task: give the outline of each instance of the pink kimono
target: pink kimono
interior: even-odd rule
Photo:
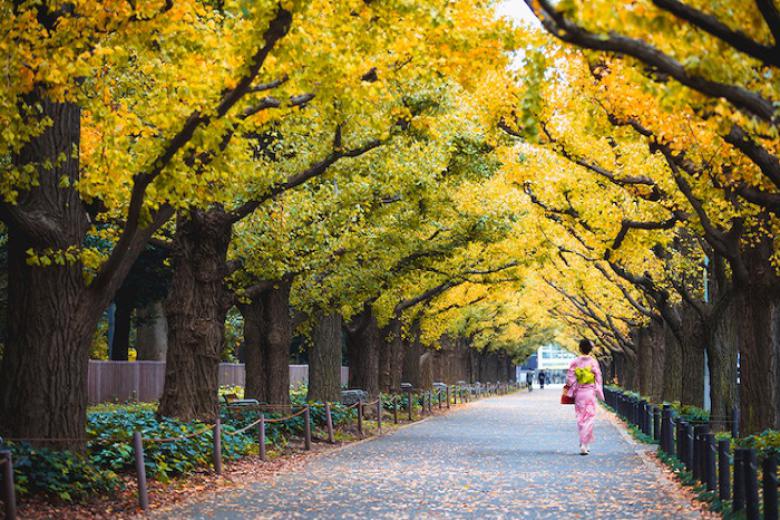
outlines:
[[[575,398],[575,411],[581,444],[587,445],[592,442],[596,410],[596,396],[604,400],[602,381],[602,376],[598,362],[590,356],[584,355],[575,359],[569,366],[567,374],[568,395]],[[575,369],[589,367],[595,377],[595,383],[591,384],[580,385],[577,381]]]

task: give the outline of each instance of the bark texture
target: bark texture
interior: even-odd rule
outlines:
[[[163,302],[159,301],[148,304],[144,307],[140,308],[136,311],[138,320],[136,351],[139,360],[162,361],[166,360],[167,346],[167,339],[168,329]]]
[[[366,391],[372,397],[379,395],[379,352],[382,341],[381,333],[371,307],[367,305],[361,313],[356,316],[346,328],[347,336],[347,349],[349,360],[349,387],[358,388]]]
[[[86,287],[80,262],[42,266],[27,265],[27,249],[41,252],[46,249],[61,250],[81,247],[89,224],[85,210],[76,189],[59,187],[61,178],[66,178],[75,184],[79,175],[80,110],[75,104],[51,102],[43,98],[33,98],[28,103],[40,103],[43,117],[50,118],[53,124],[24,146],[13,160],[20,167],[33,166],[38,174],[37,185],[20,194],[16,206],[0,206],[0,214],[8,229],[8,336],[0,374],[0,433],[17,438],[84,438],[87,405],[86,380],[89,348],[93,331],[106,305],[91,295]],[[47,445],[54,448],[81,448],[82,442],[63,441]]]
[[[246,376],[245,397],[256,399],[261,402],[278,405],[290,405],[289,353],[292,336],[292,324],[289,305],[291,279],[286,278],[276,282],[271,289],[264,291],[249,304],[240,306],[245,320],[245,350]]]
[[[327,314],[319,312],[316,318],[312,338],[313,342],[309,354],[309,379],[307,400],[311,401],[332,402],[340,401],[341,393],[341,375],[343,330],[343,320],[340,314],[333,312]]]
[[[228,215],[219,208],[206,211],[195,210],[187,217],[180,217],[177,221],[173,257],[174,272],[169,295],[165,304],[169,330],[165,382],[158,413],[188,421],[195,420],[212,421],[217,414],[218,369],[224,344],[224,330],[226,314],[232,300],[224,286],[227,269],[226,260],[232,225]]]

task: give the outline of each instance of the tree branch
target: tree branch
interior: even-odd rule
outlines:
[[[525,0],[547,31],[563,41],[588,49],[626,54],[672,77],[682,84],[712,98],[724,98],[737,108],[745,110],[774,125],[780,125],[780,118],[776,115],[772,100],[767,99],[757,93],[738,86],[714,81],[689,73],[682,64],[658,49],[640,40],[612,33],[608,35],[599,35],[591,32],[565,18],[563,14],[555,9],[549,0]],[[535,7],[537,1],[541,9]]]
[[[764,45],[757,42],[741,31],[733,30],[714,16],[698,10],[677,0],[652,0],[656,6],[671,13],[677,17],[688,22],[702,30],[730,45],[734,48],[762,62],[768,66],[780,67],[780,53],[777,48]],[[756,3],[772,5],[771,0]]]

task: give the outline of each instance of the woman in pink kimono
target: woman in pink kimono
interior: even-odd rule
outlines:
[[[604,400],[602,381],[602,376],[598,362],[590,354],[593,348],[593,344],[590,340],[584,339],[579,343],[579,348],[582,355],[575,359],[568,368],[566,384],[569,396],[575,398],[575,407],[580,443],[580,454],[586,456],[589,452],[589,446],[593,439],[593,433],[596,411],[596,396]]]

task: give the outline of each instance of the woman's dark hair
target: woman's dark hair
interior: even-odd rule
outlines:
[[[582,339],[579,343],[579,349],[582,354],[587,355],[591,352],[594,346],[592,341],[588,339]]]

